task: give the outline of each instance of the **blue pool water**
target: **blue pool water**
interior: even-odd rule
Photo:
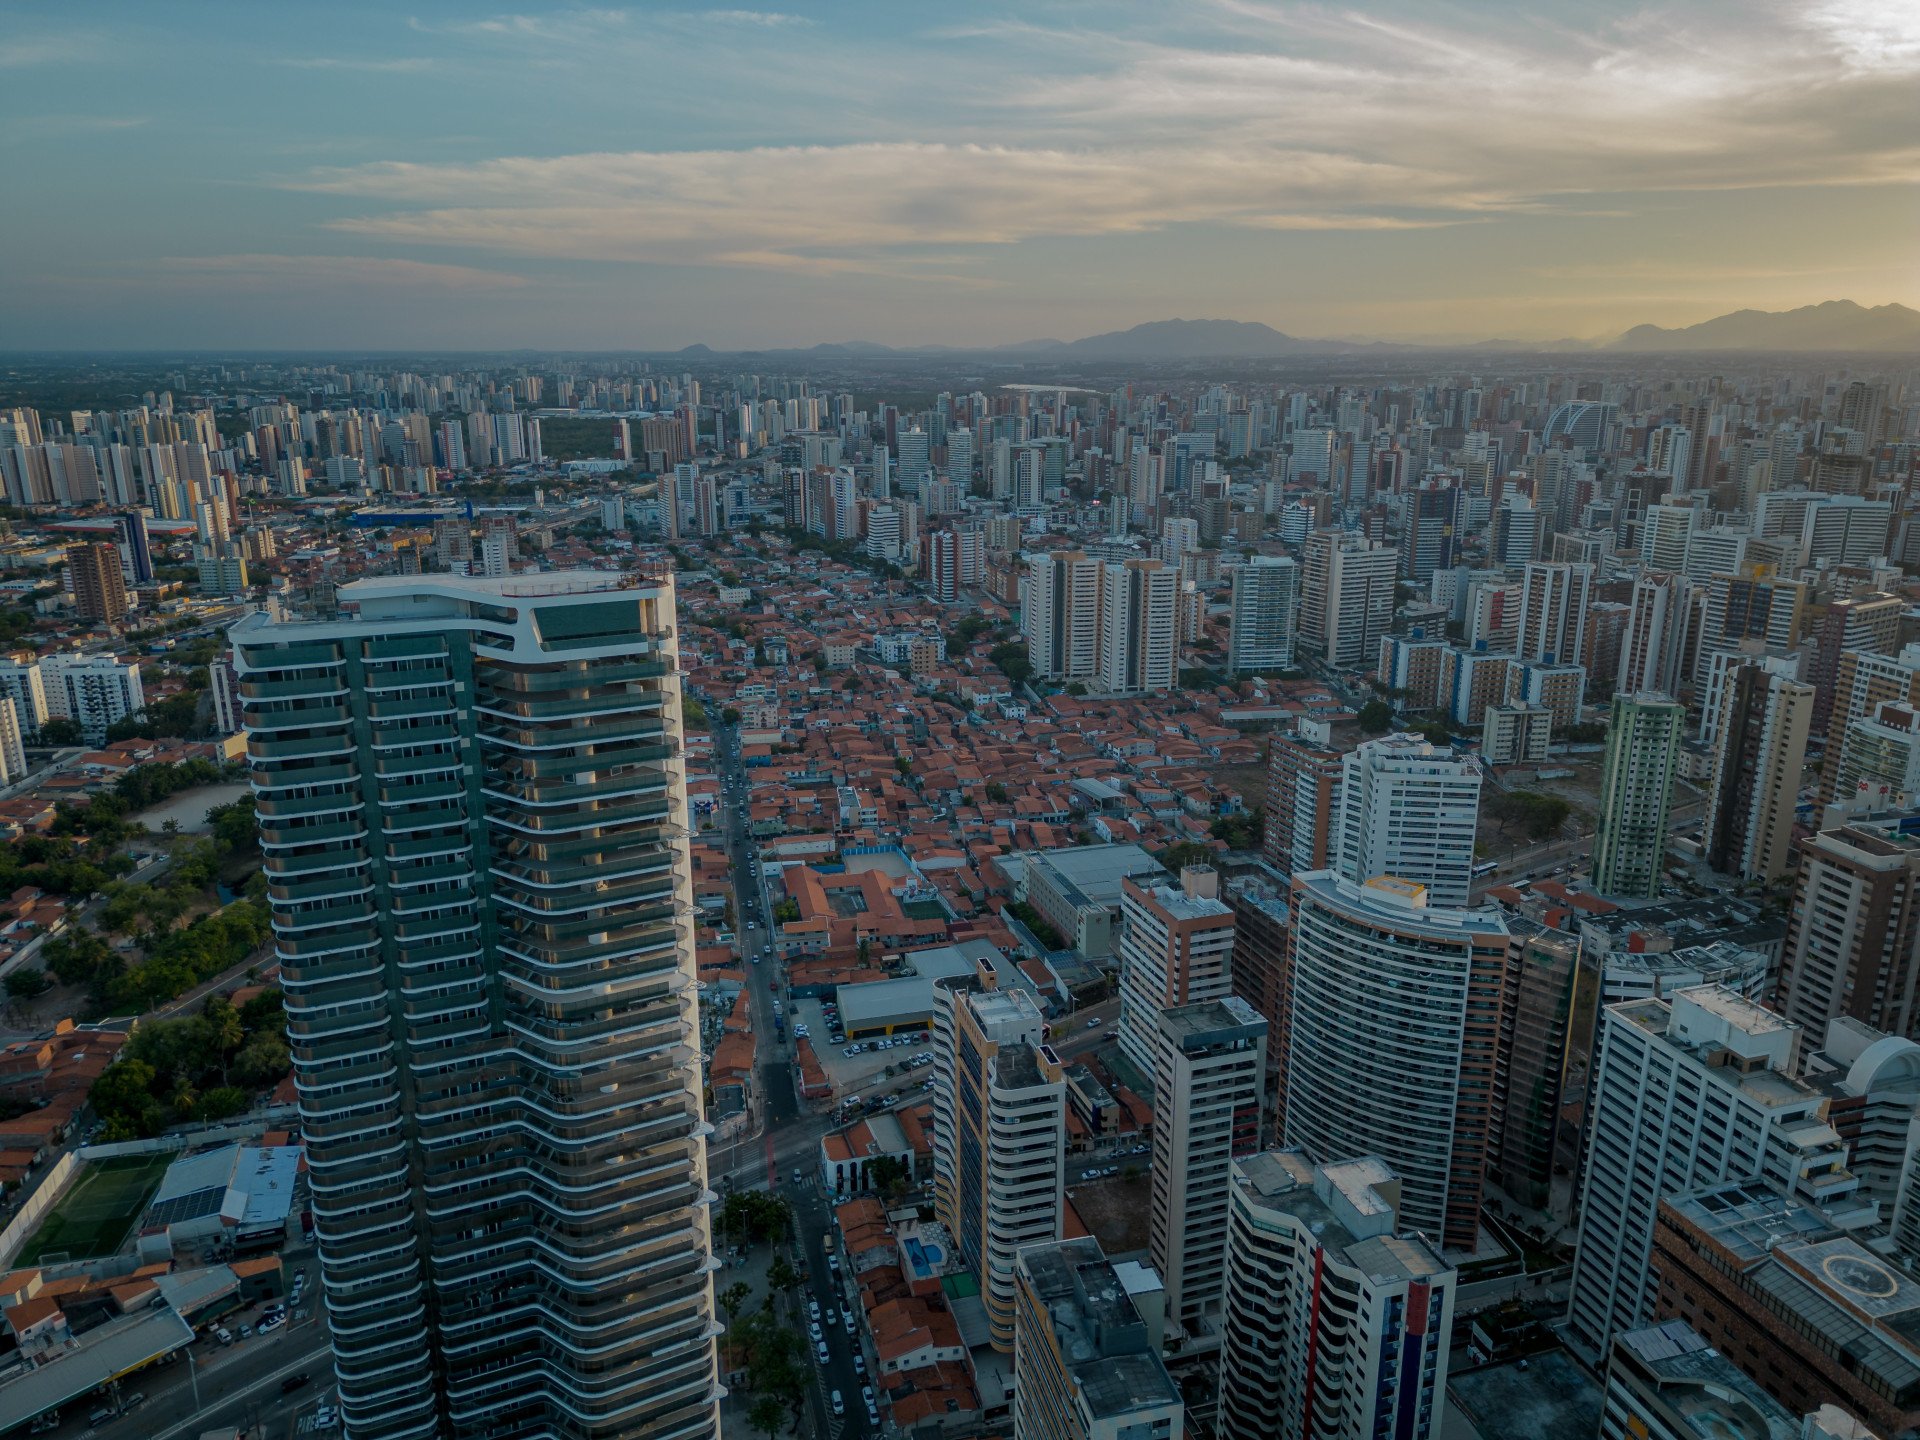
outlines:
[[[943,1259],[943,1253],[937,1245],[924,1244],[916,1237],[910,1237],[905,1240],[905,1246],[909,1260],[917,1271],[929,1272],[940,1265]]]

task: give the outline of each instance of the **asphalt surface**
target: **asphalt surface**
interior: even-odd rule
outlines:
[[[784,983],[784,968],[771,948],[770,911],[765,883],[752,870],[753,849],[746,828],[746,790],[735,729],[715,728],[715,763],[722,781],[721,826],[735,872],[736,916],[746,966],[755,1033],[760,1036],[757,1082],[763,1105],[764,1128],[760,1136],[720,1147],[713,1170],[722,1183],[741,1188],[767,1188],[788,1198],[795,1212],[796,1232],[790,1254],[808,1278],[797,1303],[796,1325],[813,1359],[815,1380],[807,1400],[813,1427],[804,1433],[840,1440],[859,1440],[871,1431],[860,1392],[872,1379],[870,1354],[863,1357],[870,1368],[864,1376],[854,1370],[853,1359],[866,1342],[846,1268],[836,1277],[821,1244],[835,1244],[831,1208],[819,1180],[819,1143],[829,1127],[827,1117],[807,1111],[797,1096],[791,1033],[784,1041],[774,1039],[774,991]],[[809,1330],[808,1299],[821,1305],[820,1333],[829,1357],[823,1364]],[[856,1325],[850,1335],[843,1321],[842,1306],[854,1311]],[[845,1414],[834,1416],[829,1397],[838,1390]]]
[[[54,1440],[191,1440],[208,1430],[259,1425],[264,1440],[289,1440],[297,1434],[312,1433],[312,1413],[332,1391],[332,1357],[323,1311],[311,1286],[302,1305],[307,1317],[265,1336],[237,1340],[226,1348],[209,1338],[194,1341],[181,1361],[140,1370],[118,1382],[119,1402],[137,1393],[145,1396],[144,1404],[94,1428],[87,1417],[107,1399],[74,1400],[66,1408],[66,1419],[48,1438]],[[250,1306],[226,1322],[237,1337],[237,1326],[257,1319],[259,1306]],[[297,1374],[309,1375],[309,1383],[289,1395],[281,1390],[282,1381]]]

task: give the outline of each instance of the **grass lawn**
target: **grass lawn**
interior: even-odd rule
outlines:
[[[68,1192],[55,1204],[15,1261],[21,1267],[37,1264],[43,1256],[63,1253],[71,1260],[99,1258],[114,1254],[126,1239],[176,1154],[164,1153],[159,1155],[122,1157],[89,1164]]]

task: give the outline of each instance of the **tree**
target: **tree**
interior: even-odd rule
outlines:
[[[1024,645],[1016,642],[1011,642],[995,646],[988,654],[989,661],[1005,675],[1011,683],[1018,685],[1023,684],[1032,676],[1033,670]]]
[[[84,734],[78,722],[68,717],[51,717],[42,723],[39,730],[39,743],[46,746],[66,747],[84,744]]]
[[[1372,700],[1363,705],[1357,714],[1357,721],[1360,729],[1367,734],[1382,734],[1391,727],[1393,719],[1392,707],[1380,700]]]
[[[903,755],[895,757],[894,765],[897,773],[904,777],[911,775],[913,768],[911,759]]]
[[[723,708],[721,715],[722,723],[731,726],[738,725],[743,717],[740,710],[731,706]]]
[[[1009,796],[1006,786],[998,781],[989,781],[985,788],[986,797],[991,803],[1002,804],[1007,803]]]
[[[798,1288],[804,1278],[785,1255],[776,1255],[770,1265],[767,1274],[768,1285],[776,1291],[788,1291]]]
[[[1170,846],[1160,853],[1158,858],[1162,866],[1176,874],[1185,866],[1210,863],[1215,853],[1208,847],[1198,842],[1182,841]]]
[[[867,1176],[870,1188],[893,1200],[905,1192],[911,1180],[909,1167],[895,1155],[884,1154],[875,1158],[867,1167]]]
[[[747,1422],[752,1430],[765,1434],[769,1440],[775,1440],[785,1426],[787,1408],[778,1396],[768,1393],[757,1397],[748,1410]]]
[[[213,1043],[217,1048],[223,1085],[226,1081],[231,1057],[241,1046],[245,1038],[245,1030],[240,1014],[226,997],[217,995],[208,998],[203,1008],[203,1015],[207,1022]]]
[[[751,1290],[746,1283],[737,1281],[716,1294],[716,1302],[724,1313],[730,1327],[734,1317],[743,1311],[751,1295]]]
[[[5,990],[10,997],[18,999],[31,999],[50,989],[53,983],[44,971],[36,968],[26,967],[9,972],[5,978]]]

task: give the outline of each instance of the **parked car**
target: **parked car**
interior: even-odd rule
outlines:
[[[845,1412],[845,1404],[841,1391],[836,1389],[831,1392],[831,1408],[834,1416],[843,1416]]]
[[[224,1327],[216,1327],[212,1333],[216,1341],[223,1346],[229,1346],[235,1341],[232,1333]]]
[[[827,1364],[830,1357],[827,1345],[824,1340],[816,1341],[816,1354],[818,1362],[823,1365]]]
[[[128,1413],[144,1404],[147,1398],[143,1392],[137,1391],[123,1397],[121,1404],[121,1415]]]
[[[314,1419],[314,1428],[321,1430],[331,1429],[338,1424],[339,1418],[338,1412],[330,1405],[322,1403],[315,1412]]]
[[[264,1316],[258,1325],[258,1333],[264,1335],[272,1332],[286,1323],[286,1317],[283,1313]]]

